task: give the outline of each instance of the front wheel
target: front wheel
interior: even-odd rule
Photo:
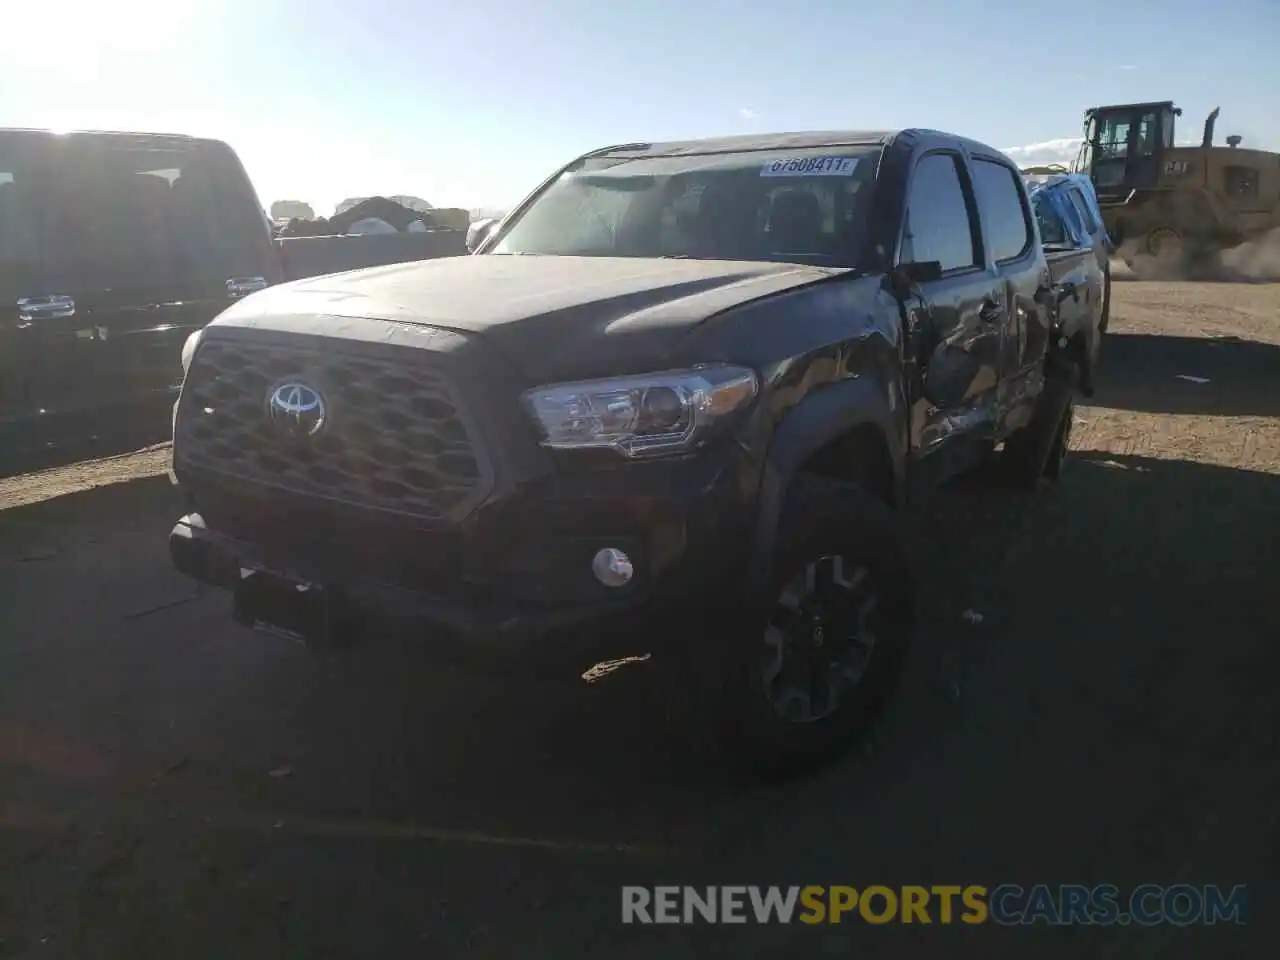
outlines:
[[[851,484],[804,476],[794,480],[784,509],[771,579],[738,619],[732,638],[723,719],[733,751],[766,778],[805,770],[846,752],[867,731],[896,684],[914,625],[912,577],[905,544],[890,508]]]

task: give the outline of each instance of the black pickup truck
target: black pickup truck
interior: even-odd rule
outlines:
[[[279,281],[384,263],[467,253],[463,230],[370,237],[310,237],[275,241],[246,172],[230,147],[218,141],[182,136],[104,132],[52,133],[48,131],[0,129],[0,468],[22,463],[32,450],[90,435],[163,436],[181,377],[180,352],[184,340],[238,298]]]
[[[273,287],[235,304],[187,344],[185,381],[176,412],[172,468],[189,506],[170,534],[171,558],[183,573],[231,589],[239,622],[313,642],[357,642],[368,613],[421,617],[421,644],[518,662],[585,666],[607,657],[647,651],[723,709],[731,739],[764,769],[834,754],[851,741],[892,686],[913,629],[913,575],[896,514],[942,482],[981,464],[1027,488],[1055,478],[1065,455],[1076,387],[1087,389],[1097,354],[1099,303],[1053,282],[1019,170],[1001,153],[968,139],[923,129],[889,133],[813,133],[615,146],[574,159],[482,238],[473,256],[365,270]]]

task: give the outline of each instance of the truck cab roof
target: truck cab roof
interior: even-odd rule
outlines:
[[[595,157],[631,156],[638,157],[672,157],[744,152],[853,146],[889,145],[899,140],[929,142],[937,141],[963,146],[971,153],[999,155],[999,151],[977,141],[940,131],[926,128],[905,128],[886,131],[848,130],[806,131],[725,136],[678,141],[621,144],[592,151],[586,156]]]
[[[157,132],[146,132],[111,130],[80,129],[66,130],[56,130],[45,128],[0,127],[0,135],[28,135],[33,137],[60,138],[83,136],[106,138],[131,139],[143,142],[153,142],[158,140],[181,141],[190,143],[209,142],[222,142],[216,140],[184,134]]]

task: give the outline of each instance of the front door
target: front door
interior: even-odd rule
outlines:
[[[1126,168],[1126,184],[1131,189],[1147,189],[1155,187],[1161,176],[1161,162],[1162,150],[1159,112],[1153,109],[1144,111],[1137,115],[1130,129],[1130,138]]]
[[[1125,109],[1100,114],[1098,118],[1098,143],[1092,159],[1093,164],[1092,177],[1099,193],[1111,197],[1124,197],[1130,190],[1152,188],[1158,183],[1161,173],[1160,166],[1163,136],[1159,109],[1136,111]]]
[[[921,285],[921,306],[909,316],[911,338],[921,370],[922,395],[913,399],[910,438],[923,475],[941,479],[967,466],[998,420],[998,398],[1001,358],[1009,307],[1005,284],[986,268],[974,194],[961,155],[943,150],[922,156],[914,168],[908,190],[906,223],[899,256],[900,263],[937,261],[942,267],[942,278]]]

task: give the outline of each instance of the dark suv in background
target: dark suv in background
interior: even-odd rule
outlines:
[[[48,444],[102,433],[131,435],[150,426],[158,441],[181,381],[180,352],[185,338],[237,299],[282,278],[262,207],[237,156],[222,142],[181,136],[89,132],[59,135],[46,131],[4,130],[0,132],[0,461],[15,458]]]

